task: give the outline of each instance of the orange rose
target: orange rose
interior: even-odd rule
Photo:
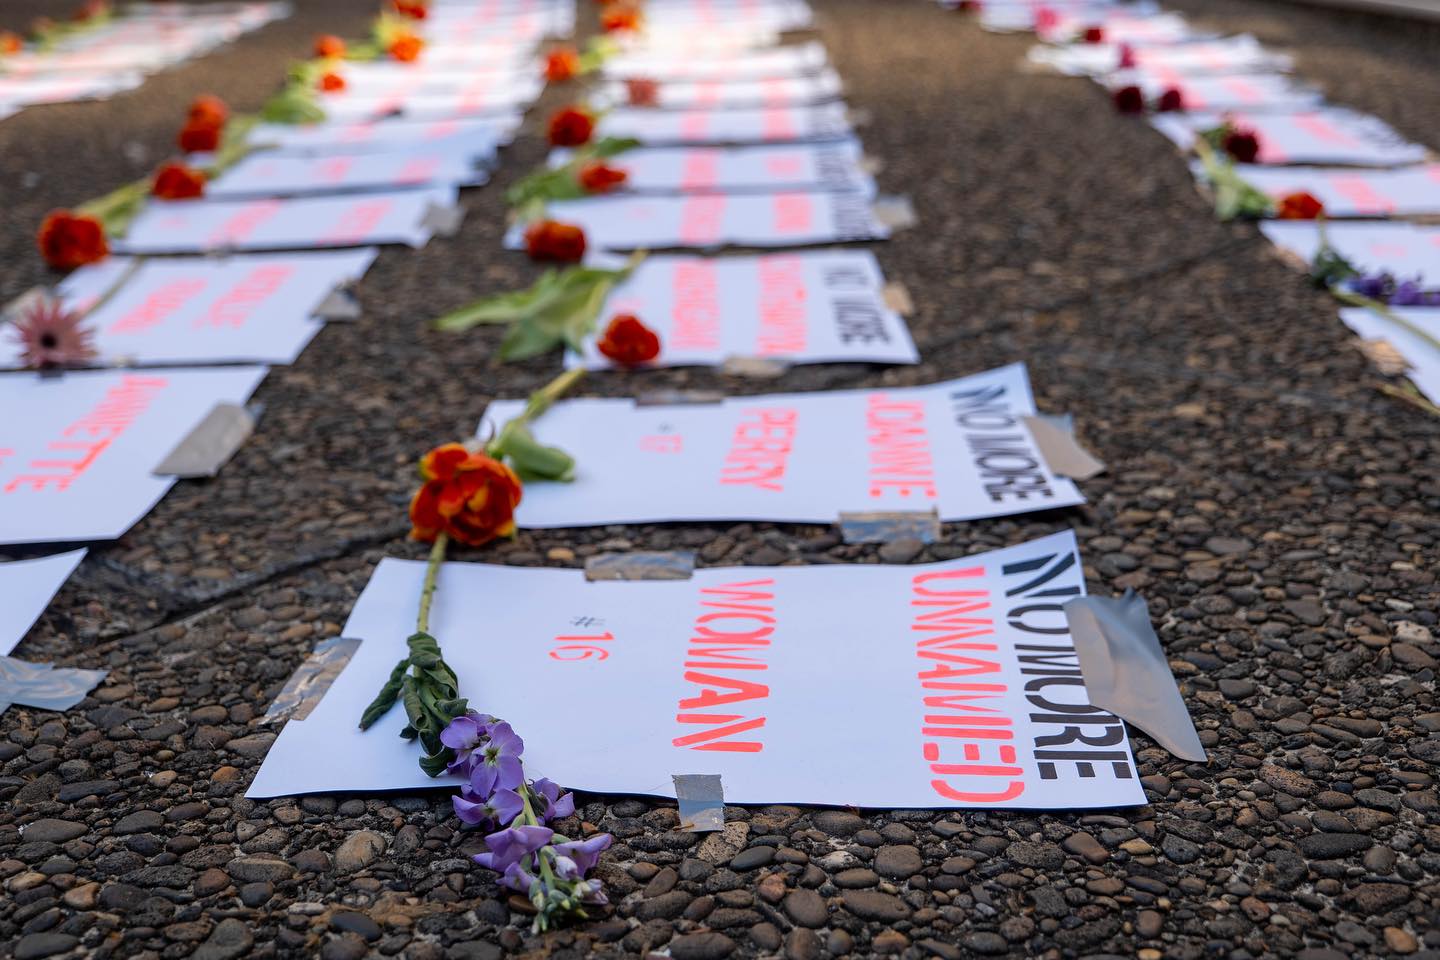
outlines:
[[[580,227],[552,220],[541,220],[529,226],[524,235],[527,254],[534,260],[565,262],[577,262],[583,257],[586,247],[585,233]]]
[[[590,140],[594,129],[594,118],[587,112],[573,106],[567,106],[557,111],[550,119],[548,127],[549,142],[554,146],[567,147],[581,146]]]
[[[658,105],[659,93],[659,82],[650,78],[630,78],[625,80],[628,101],[631,106],[644,107],[652,107]]]
[[[1310,220],[1318,218],[1324,214],[1324,207],[1322,202],[1310,193],[1301,191],[1289,194],[1281,198],[1277,203],[1277,217],[1281,219]]]
[[[424,46],[424,41],[419,37],[409,32],[396,35],[391,41],[387,49],[388,54],[394,59],[401,62],[412,62],[417,60]]]
[[[646,363],[655,359],[660,353],[661,343],[658,335],[632,314],[620,314],[613,317],[596,345],[601,354],[618,364],[630,366]]]
[[[10,31],[0,31],[0,54],[13,54],[21,52],[23,48],[23,40],[20,35]]]
[[[104,259],[110,253],[103,226],[96,217],[75,214],[67,210],[58,210],[47,215],[37,234],[38,247],[47,264],[56,269],[69,270]]]
[[[346,45],[343,39],[336,35],[319,35],[315,40],[314,51],[315,56],[325,59],[334,59],[343,58],[346,54]]]
[[[622,6],[612,9],[607,9],[601,14],[600,21],[602,29],[606,32],[629,32],[639,30],[641,23],[641,15],[638,9],[630,6]]]
[[[580,72],[580,57],[574,48],[566,46],[551,50],[547,55],[544,72],[546,80],[550,82],[565,82],[575,77]]]
[[[337,73],[333,72],[326,72],[319,79],[317,83],[319,89],[325,92],[334,92],[343,91],[347,85],[344,77]]]
[[[607,193],[626,182],[629,174],[624,170],[612,167],[599,160],[585,164],[580,170],[577,179],[580,186],[588,193]]]
[[[221,129],[228,121],[229,113],[228,107],[222,99],[212,95],[203,95],[196,98],[189,107],[187,118],[187,125],[208,126]]]
[[[158,198],[168,200],[182,200],[203,197],[206,179],[206,174],[176,161],[166,164],[157,171],[152,184],[152,194]]]
[[[452,443],[432,449],[420,461],[420,473],[424,482],[411,500],[410,513],[413,539],[432,543],[441,532],[462,544],[479,546],[499,537],[512,535],[515,531],[514,510],[521,500],[522,486],[516,474],[506,465],[481,453],[468,451],[462,444]]]
[[[428,15],[428,8],[426,3],[421,0],[393,0],[392,5],[397,14],[413,19],[425,19]]]
[[[221,137],[221,128],[203,124],[197,124],[192,121],[183,128],[177,138],[179,148],[187,153],[200,152],[212,152],[218,148]]]

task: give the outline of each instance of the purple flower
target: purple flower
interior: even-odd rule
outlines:
[[[524,858],[550,843],[554,835],[553,830],[545,827],[526,825],[504,829],[486,836],[487,852],[475,855],[473,859],[478,865],[503,873],[513,864],[517,864]]]
[[[486,824],[498,826],[511,824],[523,809],[523,801],[519,794],[512,790],[504,789],[494,791],[489,798],[482,798],[468,786],[462,788],[460,794],[451,798],[456,816],[464,823],[471,826]]]
[[[486,740],[490,726],[495,722],[493,717],[471,711],[453,719],[440,734],[441,743],[454,750],[457,756],[447,767],[447,771],[453,773],[468,773],[474,753]]]
[[[561,794],[559,785],[546,778],[540,778],[532,784],[532,796],[540,801],[536,812],[539,819],[545,823],[557,817],[566,817],[572,815],[575,810],[573,794]]]
[[[524,894],[528,895],[537,878],[526,870],[520,862],[509,864],[499,881],[500,885]]]
[[[1419,306],[1425,303],[1425,293],[1418,279],[1402,281],[1396,285],[1389,301],[1392,305],[1401,306]]]
[[[1380,273],[1355,277],[1347,282],[1352,291],[1362,296],[1377,300],[1385,299],[1387,289],[1394,280],[1389,274]]]
[[[573,880],[582,877],[595,867],[599,860],[600,854],[611,845],[613,837],[607,833],[599,833],[585,840],[569,841],[554,845],[557,855],[573,862],[578,871]]]
[[[489,726],[489,740],[476,752],[471,777],[471,786],[483,796],[488,796],[496,789],[519,789],[524,781],[523,767],[520,759],[524,746],[522,739],[514,732],[508,723],[502,721]]]

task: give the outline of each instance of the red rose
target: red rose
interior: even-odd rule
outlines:
[[[545,78],[550,82],[565,82],[575,77],[580,72],[580,57],[574,48],[566,46],[553,49],[547,55],[544,72]]]
[[[595,161],[585,165],[580,169],[577,179],[580,186],[588,193],[607,193],[626,182],[629,174],[624,170],[609,166],[602,161]]]
[[[420,461],[420,474],[424,482],[411,499],[412,538],[432,543],[442,531],[456,541],[471,546],[480,546],[499,537],[512,535],[515,530],[514,511],[522,496],[522,485],[514,471],[502,462],[452,442],[431,450]]]
[[[397,14],[413,19],[425,19],[428,15],[428,5],[420,0],[393,0],[393,8]]]
[[[343,91],[347,85],[344,77],[337,73],[333,72],[326,72],[319,78],[318,83],[319,89],[325,92],[334,92]]]
[[[37,234],[38,247],[47,264],[56,269],[69,270],[104,259],[110,253],[103,226],[95,217],[75,214],[67,210],[59,210],[47,215]]]
[[[1222,148],[1236,161],[1242,163],[1252,163],[1256,161],[1260,150],[1259,138],[1253,130],[1235,127],[1228,130],[1222,140]]]
[[[190,122],[182,129],[177,139],[179,148],[187,153],[202,152],[212,152],[218,148],[221,137],[221,129],[218,127]]]
[[[1127,43],[1122,43],[1119,48],[1119,52],[1117,64],[1117,69],[1133,69],[1136,65],[1136,58],[1133,48]]]
[[[224,101],[218,97],[211,95],[203,95],[196,98],[190,105],[187,116],[187,124],[193,124],[221,128],[228,122],[229,112],[228,107]]]
[[[629,78],[625,80],[628,101],[631,106],[644,107],[652,107],[658,105],[659,95],[659,83],[655,79],[647,78]]]
[[[581,146],[590,140],[594,129],[594,119],[589,113],[575,107],[571,106],[559,109],[550,119],[548,127],[549,142],[554,146],[567,147]]]
[[[1185,110],[1183,96],[1179,88],[1169,87],[1163,91],[1157,102],[1156,108],[1158,112],[1179,112]]]
[[[583,256],[586,248],[586,238],[583,230],[578,226],[551,220],[543,220],[530,225],[525,232],[525,244],[528,255],[535,260],[577,263]]]
[[[1324,204],[1310,193],[1301,191],[1289,194],[1281,198],[1277,204],[1277,218],[1284,219],[1311,220],[1324,215]]]
[[[152,194],[158,198],[168,200],[181,200],[203,197],[207,176],[202,172],[177,162],[172,162],[166,164],[157,171],[152,184]]]
[[[981,5],[980,0],[959,0],[955,8],[958,12],[967,13],[978,13],[981,9]]]
[[[410,33],[401,33],[392,39],[387,49],[389,56],[399,62],[412,62],[417,60],[424,46],[424,41],[419,37]]]
[[[602,28],[605,32],[629,32],[638,30],[641,24],[641,16],[638,9],[628,6],[624,6],[613,9],[608,9],[601,13],[600,23]]]
[[[1129,85],[1116,89],[1113,93],[1113,98],[1116,109],[1123,114],[1138,114],[1144,111],[1145,103],[1143,94],[1139,87],[1134,85]]]
[[[1083,42],[1090,44],[1098,44],[1104,42],[1104,31],[1102,27],[1096,26],[1086,27],[1083,33]]]
[[[620,314],[613,317],[596,345],[601,354],[616,363],[626,366],[634,366],[652,361],[659,355],[661,346],[659,336],[632,314]]]
[[[343,39],[337,36],[327,34],[318,36],[315,41],[314,50],[315,56],[324,59],[334,59],[343,58],[346,54],[346,45]]]

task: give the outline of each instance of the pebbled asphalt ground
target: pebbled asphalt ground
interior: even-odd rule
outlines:
[[[829,527],[760,524],[662,525],[523,532],[512,542],[456,558],[573,566],[598,550],[698,548],[702,564],[916,561],[950,558],[1071,527],[1083,542],[1090,590],[1108,595],[1132,586],[1144,593],[1212,762],[1184,764],[1134,735],[1149,806],[1105,815],[731,808],[723,836],[680,833],[673,802],[582,795],[580,817],[617,837],[600,870],[617,907],[594,922],[534,938],[524,912],[464,857],[475,850],[441,792],[249,802],[242,796],[275,732],[256,719],[319,638],[334,636],[379,557],[423,555],[402,537],[415,458],[435,442],[468,436],[488,398],[523,395],[555,373],[554,358],[503,367],[491,363],[498,330],[449,337],[425,328],[426,319],[475,296],[527,283],[533,269],[500,246],[503,188],[544,155],[533,133],[507,152],[497,182],[466,194],[467,220],[456,238],[383,254],[359,289],[364,318],[328,327],[293,367],[274,369],[256,397],[267,408],[257,433],[214,482],[182,484],[119,542],[98,546],[16,654],[112,671],[106,684],[64,716],[11,707],[0,719],[0,954],[142,957],[454,957],[632,955],[660,949],[679,959],[732,956],[1303,957],[1440,956],[1440,710],[1435,703],[1440,420],[1385,394],[1326,299],[1278,259],[1252,226],[1216,224],[1174,150],[1143,123],[1118,115],[1093,84],[1020,70],[1029,38],[995,36],[922,0],[813,0],[850,104],[871,116],[861,133],[885,191],[911,195],[921,223],[876,248],[887,275],[911,291],[919,367],[809,366],[764,383],[695,370],[594,375],[582,389],[597,396],[684,385],[741,392],[927,382],[1027,360],[1041,409],[1075,413],[1082,438],[1111,468],[1084,485],[1088,506],[995,522],[949,524],[936,545],[843,546]],[[296,15],[110,102],[34,108],[0,123],[0,298],[47,279],[30,239],[42,214],[142,175],[162,159],[191,95],[214,91],[242,110],[259,105],[316,32],[360,33],[371,3],[300,0]],[[1180,0],[1180,10],[1295,50],[1303,75],[1424,143],[1440,145],[1440,47],[1434,27],[1249,0]],[[43,2],[8,0],[0,20],[22,22]],[[552,90],[532,119],[569,96]]]

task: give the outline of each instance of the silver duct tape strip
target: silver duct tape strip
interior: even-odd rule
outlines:
[[[1105,464],[1082,448],[1076,440],[1069,419],[1045,416],[1027,416],[1022,418],[1030,432],[1042,456],[1053,473],[1076,480],[1085,480],[1105,470]]]
[[[153,471],[154,475],[187,478],[214,477],[254,431],[256,417],[244,406],[227,402],[217,404],[180,442]]]
[[[726,397],[721,391],[695,390],[656,390],[635,395],[634,402],[637,407],[683,405],[710,405],[722,403]]]
[[[443,237],[453,237],[458,231],[464,218],[464,208],[457,204],[453,206],[443,206],[432,202],[428,204],[419,224],[430,230],[436,235]]]
[[[724,794],[720,775],[672,775],[679,807],[680,829],[687,832],[711,832],[724,830]]]
[[[311,654],[293,673],[264,714],[263,723],[272,724],[291,719],[304,720],[320,701],[359,647],[361,641],[355,638],[333,637],[319,642]]]
[[[887,543],[904,539],[913,539],[925,544],[932,543],[939,539],[941,529],[938,512],[933,509],[928,511],[866,512],[841,512],[837,522],[844,542],[853,544],[864,543]]]
[[[872,212],[877,220],[893,232],[910,228],[918,222],[916,213],[909,197],[901,195],[884,195],[876,198],[872,203]]]
[[[315,318],[331,322],[357,320],[361,315],[361,308],[353,293],[344,286],[337,286],[326,297],[315,309],[312,314]]]
[[[88,670],[25,662],[8,656],[0,656],[0,714],[14,704],[40,709],[59,711],[67,710],[85,698],[109,673],[105,670]]]
[[[1182,698],[1150,620],[1145,600],[1129,589],[1121,598],[1083,597],[1066,602],[1064,610],[1090,701],[1144,731],[1172,754],[1188,761],[1204,762],[1208,759]]]
[[[635,552],[599,554],[586,559],[585,576],[588,581],[639,580],[689,580],[693,575],[696,555],[690,551],[678,551],[658,552],[636,551]]]
[[[887,307],[900,316],[907,318],[914,315],[914,303],[907,287],[899,281],[892,281],[886,283],[882,289],[882,298]]]
[[[726,375],[755,379],[775,379],[785,374],[789,368],[789,364],[783,359],[771,357],[732,355],[724,359],[720,368],[722,373]]]

